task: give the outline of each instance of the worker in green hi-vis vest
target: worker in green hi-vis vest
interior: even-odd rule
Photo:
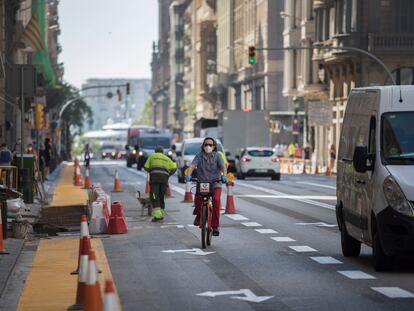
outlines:
[[[176,169],[176,164],[167,156],[163,154],[163,149],[160,145],[155,148],[155,153],[151,154],[144,165],[144,169],[150,174],[150,197],[153,209],[152,217],[153,216],[152,222],[157,222],[163,220],[165,213],[165,196],[168,185],[168,181],[169,177],[175,173]]]

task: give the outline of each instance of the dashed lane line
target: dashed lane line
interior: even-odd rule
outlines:
[[[336,190],[336,187],[334,186],[320,184],[316,183],[308,182],[298,182],[300,181],[296,182],[296,183],[301,184],[315,186],[323,188],[331,189]]]
[[[243,197],[250,198],[263,198],[284,199],[307,199],[305,200],[311,199],[315,200],[332,201],[336,201],[337,197],[336,196],[318,195],[269,195],[249,194],[244,195],[242,194],[238,194],[233,196],[243,198]]]
[[[288,247],[297,252],[317,252],[317,250],[312,248],[308,246],[290,246]]]
[[[314,256],[316,257],[311,257],[309,258],[315,261],[320,264],[342,264],[344,263],[330,256]]]
[[[256,229],[254,230],[261,234],[278,234],[278,232],[272,229]]]
[[[371,289],[384,295],[389,298],[414,298],[414,294],[410,292],[405,290],[398,287],[371,287]]]
[[[231,219],[236,221],[243,220],[249,220],[248,218],[242,215],[238,214],[225,214],[225,216]]]
[[[256,222],[245,222],[241,224],[245,226],[248,227],[261,227],[262,225]]]
[[[297,241],[289,237],[271,237],[271,239],[277,242],[294,242]]]
[[[242,182],[238,182],[238,186],[239,185],[243,187],[252,189],[267,193],[278,196],[289,196],[289,194],[277,191],[262,187],[256,186]],[[290,200],[292,200],[300,202],[305,203],[324,208],[331,210],[335,210],[335,206],[333,205],[315,201],[314,200],[298,198],[296,197],[291,197]]]
[[[345,271],[336,271],[339,273],[350,279],[356,279],[360,280],[365,279],[375,279],[377,278],[369,274],[359,270],[347,270]]]

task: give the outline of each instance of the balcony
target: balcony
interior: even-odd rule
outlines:
[[[368,48],[370,52],[375,53],[405,54],[406,53],[414,53],[414,34],[369,34],[369,39]]]

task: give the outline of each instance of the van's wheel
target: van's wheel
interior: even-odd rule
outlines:
[[[348,234],[345,224],[343,220],[341,220],[341,229],[340,227],[341,235],[341,242],[342,252],[345,257],[355,257],[359,256],[361,249],[361,242],[360,242]]]
[[[128,161],[126,161],[126,165],[128,168],[132,167],[132,165],[131,161],[126,160]]]
[[[271,176],[272,181],[273,180],[277,180],[278,182],[281,178],[281,174],[279,173],[276,174]]]
[[[374,263],[374,267],[376,271],[381,272],[388,271],[392,268],[394,260],[394,258],[395,257],[386,255],[382,247],[380,239],[378,232],[377,231],[374,235],[373,244],[372,250],[373,250]]]

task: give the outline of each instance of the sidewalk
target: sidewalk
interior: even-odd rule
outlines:
[[[4,285],[5,289],[0,300],[0,310],[53,310],[64,310],[75,302],[77,279],[77,275],[69,275],[76,268],[77,262],[79,240],[78,233],[74,233],[74,237],[55,237],[33,241],[13,240],[7,240],[6,249],[13,252],[13,257],[0,257],[0,285]],[[84,210],[87,204],[88,196],[87,190],[73,186],[73,165],[65,165],[61,168],[62,173],[49,185],[48,190],[54,192],[50,207],[43,208],[42,215],[51,211],[62,211],[76,207]],[[99,275],[100,285],[104,286],[105,279],[112,278],[109,266],[102,243],[100,239],[93,239],[92,244],[97,256],[97,262],[103,273]],[[75,219],[79,227],[80,216]]]

